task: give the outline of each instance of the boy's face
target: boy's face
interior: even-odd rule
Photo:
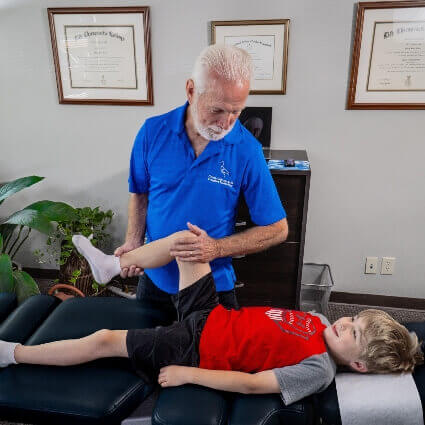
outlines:
[[[362,318],[355,317],[344,317],[337,320],[330,326],[325,329],[324,334],[324,338],[330,353],[337,363],[337,364],[346,365],[359,372],[367,372],[365,362],[359,359],[361,353],[363,348],[366,343],[364,335],[365,324]]]

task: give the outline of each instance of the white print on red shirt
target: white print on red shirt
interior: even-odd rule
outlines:
[[[316,327],[311,317],[308,313],[297,311],[282,309],[271,309],[265,312],[265,314],[278,325],[281,330],[286,333],[300,337],[307,340],[316,333]]]

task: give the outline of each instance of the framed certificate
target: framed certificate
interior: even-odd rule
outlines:
[[[358,4],[355,38],[353,46],[352,60],[347,109],[425,109],[425,1],[389,1],[387,2],[362,2]]]
[[[252,59],[254,67],[254,74],[252,82],[250,94],[286,94],[286,78],[288,53],[289,19],[280,19],[278,20],[259,20],[237,21],[213,21],[211,24],[212,40],[212,44],[220,43],[227,45],[232,45],[246,50],[250,55]]]
[[[49,8],[48,13],[59,100],[61,104],[153,105],[153,91],[151,61],[149,7],[86,7],[84,8]]]

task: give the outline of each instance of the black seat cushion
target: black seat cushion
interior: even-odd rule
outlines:
[[[7,318],[11,311],[12,311],[16,308],[17,302],[16,295],[11,293],[0,293],[0,324]]]
[[[256,395],[246,395],[222,392],[194,385],[188,385],[180,387],[161,389],[152,417],[152,425],[279,425],[313,425],[314,417],[313,404],[310,398],[286,407],[278,394]]]
[[[308,398],[285,407],[280,395],[276,394],[258,395],[247,395],[237,394],[234,398],[229,416],[229,425],[308,425],[313,424],[314,415],[312,399]]]
[[[14,342],[25,343],[28,339],[38,328],[54,309],[60,304],[60,300],[57,298],[45,295],[39,295],[28,298],[20,306],[10,313],[0,326],[0,339]]]
[[[153,388],[145,384],[131,369],[129,359],[112,358],[99,360],[82,365],[67,367],[60,367],[29,365],[14,365],[0,371],[0,418],[16,421],[45,424],[117,424],[126,417],[149,395]],[[28,346],[63,339],[83,337],[102,328],[119,329],[153,327],[164,323],[160,312],[143,306],[139,301],[112,297],[108,298],[74,298],[61,303],[53,312],[38,328],[26,342]],[[26,320],[33,320],[33,316],[28,316]],[[36,296],[39,300],[42,305],[41,296]],[[35,312],[29,309],[34,317]]]
[[[203,387],[192,385],[187,385],[178,387],[172,387],[161,390],[152,415],[152,425],[223,425],[227,424],[228,408],[226,393],[217,391]]]

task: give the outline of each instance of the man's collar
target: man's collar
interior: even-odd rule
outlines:
[[[166,118],[166,122],[169,128],[174,132],[179,135],[185,130],[185,123],[186,111],[189,104],[187,101],[184,105],[173,110],[168,113]],[[231,132],[218,142],[223,142],[226,144],[236,144],[240,142],[242,138],[242,131],[243,131],[241,123],[237,120]]]
[[[187,101],[185,104],[169,112],[166,116],[166,122],[169,128],[178,135],[182,133],[185,129],[185,122],[186,110],[189,105]]]

